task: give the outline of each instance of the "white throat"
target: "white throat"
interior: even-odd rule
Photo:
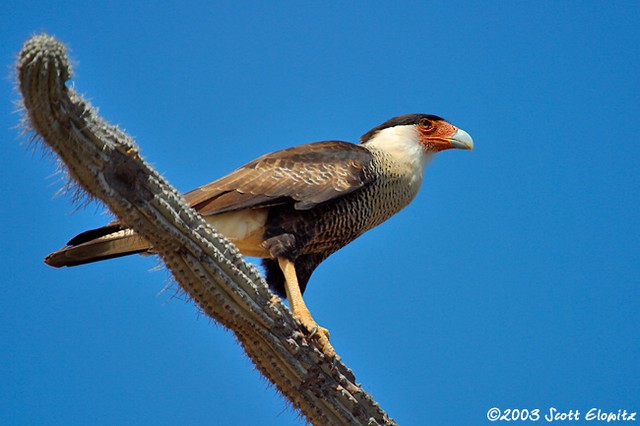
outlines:
[[[368,141],[364,144],[375,148],[385,152],[390,155],[401,165],[405,167],[409,167],[414,173],[419,174],[421,179],[425,166],[429,164],[433,156],[434,152],[429,152],[424,149],[420,141],[420,136],[414,125],[403,125],[383,129],[377,133]]]

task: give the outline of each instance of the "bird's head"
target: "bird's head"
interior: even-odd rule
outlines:
[[[466,132],[449,123],[441,117],[427,114],[408,114],[393,118],[374,128],[361,137],[361,143],[367,143],[379,145],[383,148],[403,148],[418,147],[425,154],[431,154],[453,148],[473,150],[473,141],[470,135]]]

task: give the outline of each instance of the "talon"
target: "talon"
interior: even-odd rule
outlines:
[[[330,334],[329,330],[325,328],[318,325],[315,321],[310,315],[305,313],[304,315],[296,316],[303,326],[309,333],[308,337],[311,338],[318,337],[316,338],[325,337],[329,340]]]
[[[315,325],[310,331],[309,338],[314,338],[314,336],[325,337],[327,338],[327,341],[330,337],[330,333],[329,330],[325,328],[318,325]]]
[[[310,339],[314,337],[318,331],[319,328],[318,327],[314,327],[311,331],[309,335],[309,337]]]

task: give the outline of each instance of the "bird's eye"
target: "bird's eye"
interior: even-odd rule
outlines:
[[[421,118],[419,122],[420,127],[424,130],[428,130],[433,126],[432,122],[429,119],[425,118]]]

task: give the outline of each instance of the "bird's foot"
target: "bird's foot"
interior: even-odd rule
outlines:
[[[310,333],[309,337],[312,338],[317,335],[320,336],[324,336],[328,339],[330,338],[330,334],[329,330],[316,324],[310,331]]]
[[[309,315],[303,315],[297,318],[306,330],[310,333],[308,337],[311,339],[315,339],[318,343],[319,349],[329,358],[335,358],[336,353],[329,341],[330,334],[328,329],[325,328],[318,325],[313,318]]]

